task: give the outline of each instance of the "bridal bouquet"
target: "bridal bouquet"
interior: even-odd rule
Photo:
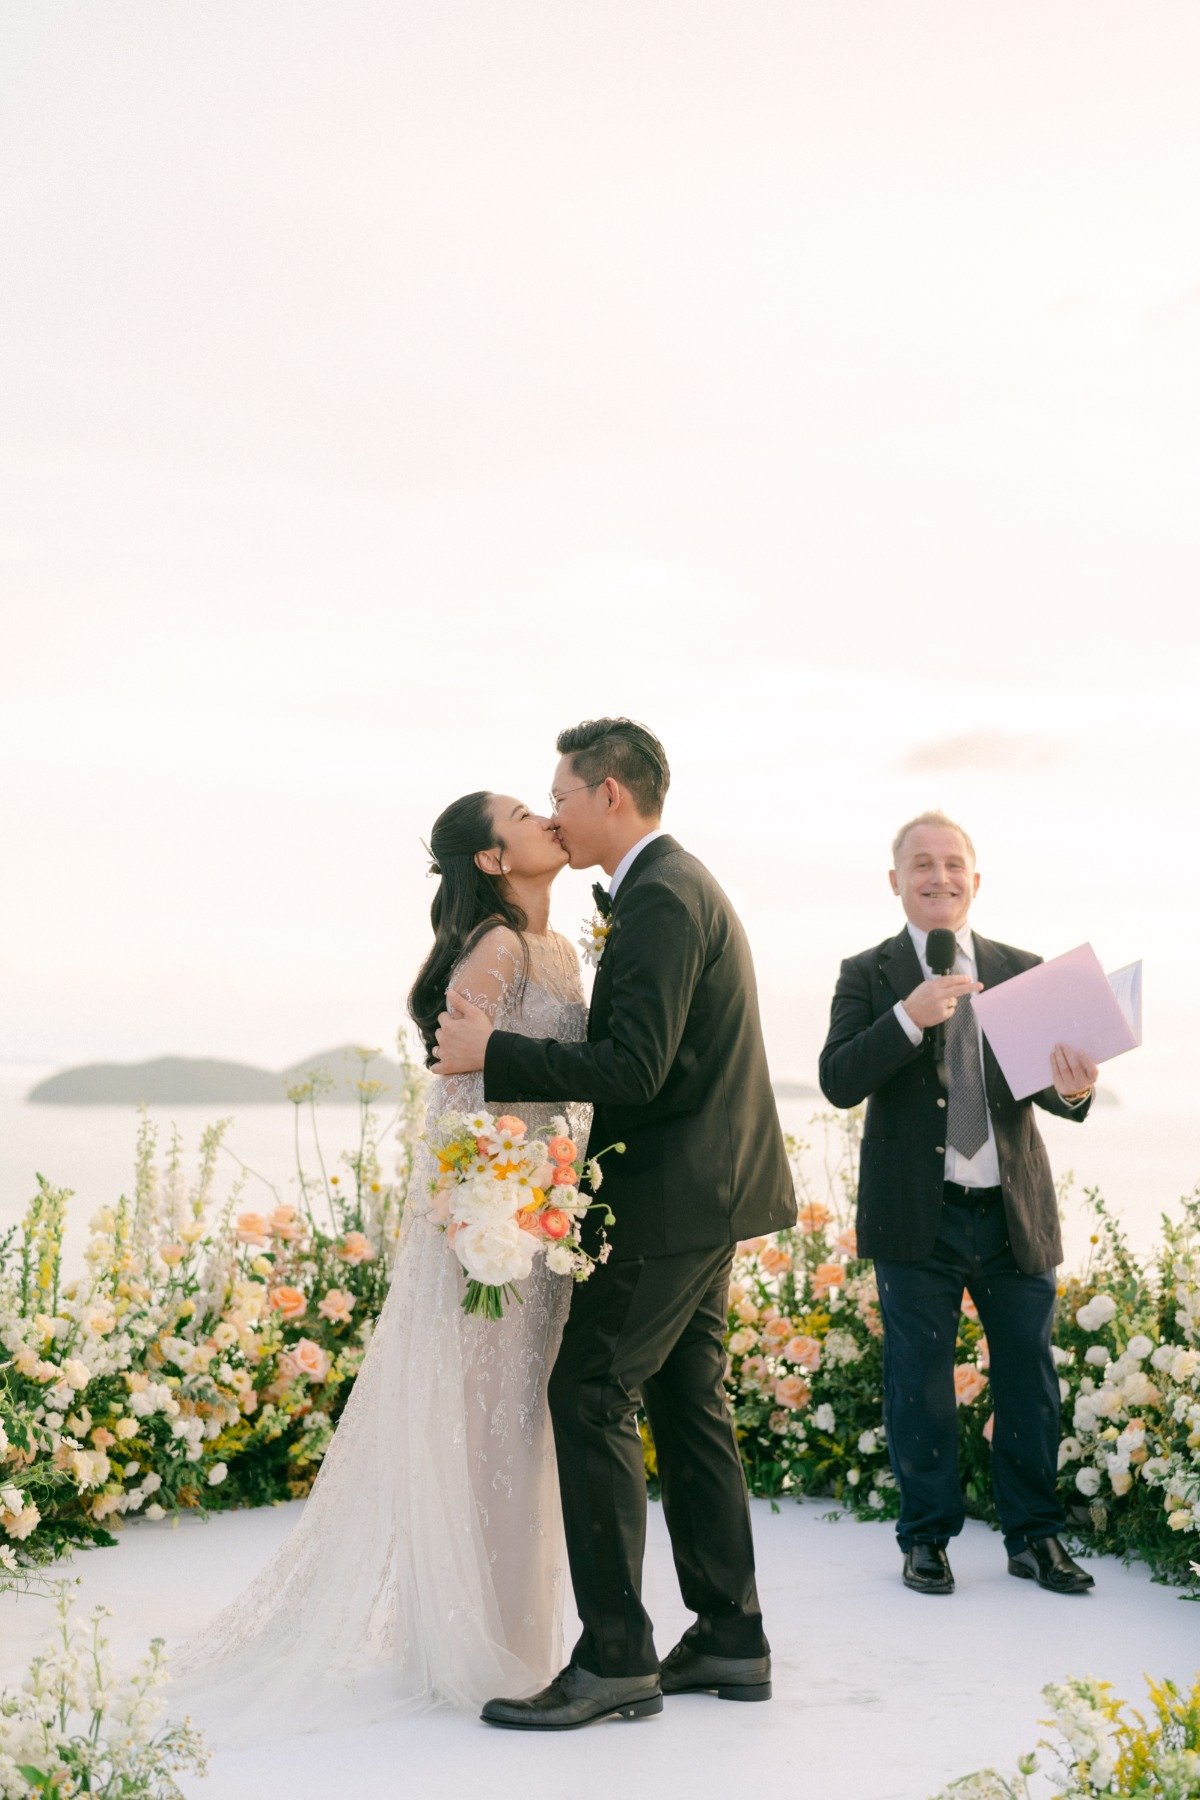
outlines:
[[[607,1261],[610,1247],[602,1228],[600,1249],[595,1257],[581,1245],[580,1227],[589,1209],[604,1206],[604,1227],[615,1222],[607,1206],[580,1193],[580,1152],[568,1134],[565,1118],[554,1118],[546,1129],[529,1135],[525,1122],[509,1114],[495,1118],[482,1109],[470,1115],[450,1113],[442,1117],[430,1144],[439,1168],[431,1186],[430,1218],[444,1229],[468,1278],[462,1304],[464,1312],[494,1319],[502,1316],[507,1298],[521,1299],[512,1284],[530,1275],[536,1257],[544,1254],[548,1268],[581,1281],[589,1277],[597,1261]],[[593,1192],[601,1185],[599,1158],[591,1158],[586,1171]]]

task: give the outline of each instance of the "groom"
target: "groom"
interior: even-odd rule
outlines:
[[[736,1242],[795,1223],[794,1189],[768,1073],[749,946],[729,901],[707,870],[659,827],[670,775],[665,752],[647,729],[626,719],[600,719],[562,732],[552,794],[558,832],[574,868],[600,865],[612,879],[593,891],[610,927],[595,981],[586,1044],[533,1039],[493,1029],[486,1014],[452,991],[438,1031],[438,1074],[484,1071],[486,1095],[510,1101],[585,1100],[595,1105],[589,1151],[624,1141],[626,1152],[607,1161],[604,1194],[614,1215],[611,1259],[577,1286],[549,1387],[569,1559],[582,1633],[566,1669],[539,1695],[488,1701],[481,1716],[495,1725],[557,1729],[660,1712],[663,1693],[705,1690],[738,1701],[770,1698],[770,1662],[756,1587],[747,1493],[724,1389],[727,1289]],[[647,1500],[637,1409],[648,1415],[656,1448],[664,1509],[683,1599],[698,1618],[660,1667],[641,1593]]]

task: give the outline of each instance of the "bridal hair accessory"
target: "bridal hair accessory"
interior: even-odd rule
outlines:
[[[439,1170],[432,1182],[428,1217],[447,1234],[468,1279],[461,1307],[466,1314],[501,1319],[508,1298],[522,1299],[512,1284],[528,1276],[538,1255],[543,1255],[551,1272],[588,1280],[597,1262],[607,1262],[611,1250],[605,1228],[615,1220],[606,1203],[581,1194],[580,1152],[568,1134],[565,1119],[556,1116],[545,1130],[528,1135],[524,1121],[510,1114],[496,1117],[483,1108],[469,1115],[453,1112],[442,1116],[429,1140]],[[592,1209],[603,1209],[599,1248],[594,1256],[580,1242],[581,1222]],[[599,1158],[607,1149],[587,1161],[585,1174],[593,1194],[603,1180]],[[608,1148],[619,1153],[626,1147],[619,1143]]]
[[[427,873],[427,877],[440,876],[442,872],[440,865],[430,847],[423,839],[419,839],[422,848],[430,859],[430,863]]]

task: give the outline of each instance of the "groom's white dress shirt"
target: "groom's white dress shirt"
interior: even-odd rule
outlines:
[[[609,893],[611,898],[615,898],[618,888],[635,859],[646,846],[657,838],[665,834],[662,828],[655,828],[641,838],[624,856],[613,873],[609,883]]]

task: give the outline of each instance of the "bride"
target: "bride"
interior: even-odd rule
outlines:
[[[566,1561],[546,1391],[570,1297],[571,1277],[550,1273],[541,1257],[500,1322],[468,1317],[461,1310],[464,1274],[444,1234],[426,1214],[433,1162],[423,1142],[416,1153],[390,1289],[342,1417],[294,1530],[249,1587],[171,1655],[171,1712],[189,1711],[220,1748],[316,1729],[356,1724],[443,1704],[474,1711],[491,1695],[533,1692],[560,1669]],[[512,1032],[582,1041],[587,1017],[576,953],[548,924],[550,889],[568,859],[549,823],[511,797],[479,792],[458,800],[439,815],[430,838],[439,887],[430,910],[436,939],[412,989],[408,1006],[429,1052],[451,984]],[[449,1109],[472,1111],[484,1104],[482,1075],[431,1079],[425,1130]],[[495,1103],[491,1111],[517,1110],[530,1129],[548,1123],[554,1107]],[[576,1142],[587,1140],[587,1108],[568,1119]]]

